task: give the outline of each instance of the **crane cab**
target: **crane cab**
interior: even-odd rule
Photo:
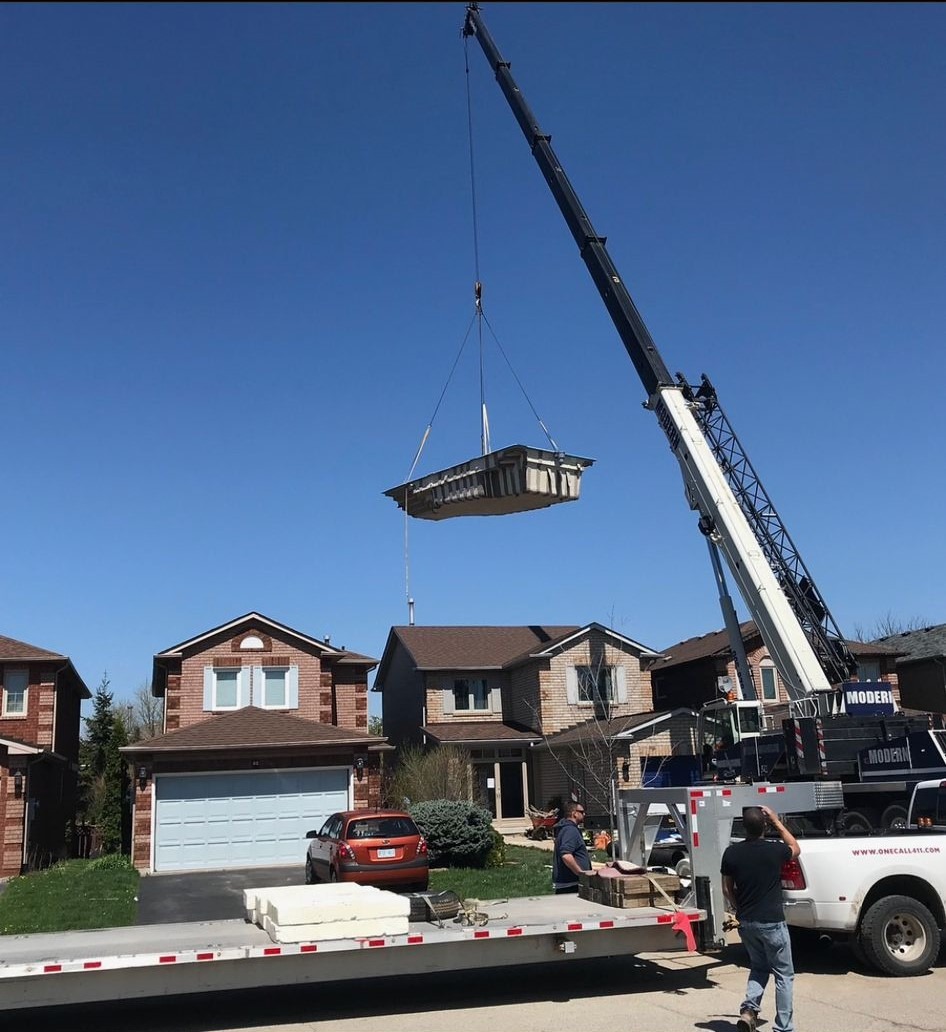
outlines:
[[[761,703],[756,700],[742,700],[727,698],[712,701],[704,705],[699,715],[698,726],[698,740],[701,751],[703,773],[706,778],[738,778],[743,772],[742,758],[745,751],[744,743],[763,737],[763,716]]]

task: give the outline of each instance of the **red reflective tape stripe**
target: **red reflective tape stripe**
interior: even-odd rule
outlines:
[[[206,961],[214,959],[214,953],[197,953],[197,961]]]
[[[668,914],[669,915],[662,915],[658,916],[656,923],[659,924],[665,924],[672,923],[673,919],[673,916]]]
[[[487,930],[478,930],[474,932],[474,938],[480,939],[481,938],[486,938],[490,937],[490,932]]]
[[[614,928],[614,920],[607,920],[599,922],[599,928]]]
[[[692,798],[699,798],[703,797],[705,793],[701,790],[695,790],[690,792]]]
[[[268,956],[281,955],[282,951],[280,947],[274,947],[270,948],[266,948],[262,951],[264,956]]]
[[[721,793],[722,797],[727,797],[732,795],[732,790],[730,789],[723,789]]]
[[[691,814],[696,817],[697,811],[697,803],[691,799]]]
[[[96,969],[101,967],[102,962],[98,961],[89,961],[84,963],[83,964],[83,969]]]
[[[778,793],[782,793],[786,790],[784,785],[780,785],[776,787],[775,791]]]
[[[162,964],[174,963],[177,961],[177,957],[174,955],[167,955],[159,957],[159,963]]]
[[[62,971],[62,964],[52,964],[44,966],[43,973],[56,973]]]
[[[579,931],[583,929],[583,925],[580,923],[571,923],[567,925],[567,931]]]
[[[319,949],[317,944],[305,944],[300,947],[300,953],[310,953],[315,952]]]
[[[424,939],[422,935],[417,935],[413,936],[408,936],[407,940],[408,944],[414,944],[423,943]]]
[[[694,830],[692,834],[692,839],[694,848],[699,848],[699,835],[698,831]]]
[[[693,913],[687,913],[686,915],[688,919],[693,920],[702,920],[701,914],[697,912]]]
[[[510,928],[506,930],[506,936],[517,936],[523,934],[523,928]]]
[[[366,941],[369,947],[382,947],[386,945],[386,940],[382,939],[371,939]]]

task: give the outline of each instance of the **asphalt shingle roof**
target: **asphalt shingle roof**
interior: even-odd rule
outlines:
[[[68,657],[4,636],[0,635],[0,660],[9,661],[34,660],[58,660],[65,661]]]
[[[895,649],[901,654],[903,662],[934,657],[946,656],[946,623],[886,636],[875,640],[876,644]]]
[[[532,652],[579,630],[579,626],[458,626],[454,627],[404,626],[392,628],[413,658],[417,669],[498,669]]]
[[[358,745],[364,747],[384,742],[383,738],[350,729],[323,724],[281,712],[264,710],[251,706],[230,712],[212,715],[200,722],[126,747],[122,752],[137,752],[212,751],[223,749],[251,749],[279,747],[323,747],[337,745]]]
[[[422,730],[441,744],[452,744],[501,741],[520,742],[541,741],[543,735],[519,725],[490,721],[469,722],[465,721],[452,723],[435,723],[424,726]]]

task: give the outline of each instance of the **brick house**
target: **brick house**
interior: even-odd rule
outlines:
[[[737,684],[736,669],[727,631],[719,630],[680,642],[665,649],[650,671],[655,706],[660,708],[681,706],[698,709],[705,703],[719,698],[720,692]],[[739,625],[757,695],[766,711],[775,715],[783,712],[789,700],[785,687],[770,657],[754,622],[748,621]],[[845,642],[858,663],[858,679],[866,681],[884,681],[892,686],[894,697],[900,702],[896,666],[897,650],[885,645],[848,641]]]
[[[0,878],[12,876],[70,855],[75,838],[81,703],[92,696],[68,657],[0,635],[0,683],[2,687],[0,713]]]
[[[450,744],[461,746],[470,754],[476,797],[491,810],[499,830],[522,830],[529,804],[545,809],[550,801],[574,794],[595,804],[595,811],[608,812],[612,776],[638,785],[641,756],[648,752],[693,751],[695,715],[686,711],[654,714],[648,665],[660,654],[597,623],[581,626],[396,626],[390,630],[372,690],[382,693],[383,726],[388,740],[396,747],[412,744],[427,747]]]
[[[334,811],[378,805],[380,788],[379,757],[388,747],[383,738],[367,734],[367,677],[378,661],[294,630],[254,611],[155,654],[153,661],[152,694],[165,700],[163,734],[122,749],[130,763],[134,790],[132,861],[140,871],[218,869],[304,863],[307,831],[318,827]]]

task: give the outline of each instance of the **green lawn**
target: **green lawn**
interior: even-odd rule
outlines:
[[[432,869],[430,873],[430,890],[435,891],[454,890],[461,898],[494,899],[552,894],[551,875],[552,852],[544,849],[516,846],[506,846],[506,865],[500,868],[478,869],[464,868]]]
[[[23,934],[124,926],[134,924],[137,916],[137,902],[138,872],[128,867],[107,866],[94,861],[75,860],[61,863],[51,868],[12,879],[0,895],[0,934]]]

